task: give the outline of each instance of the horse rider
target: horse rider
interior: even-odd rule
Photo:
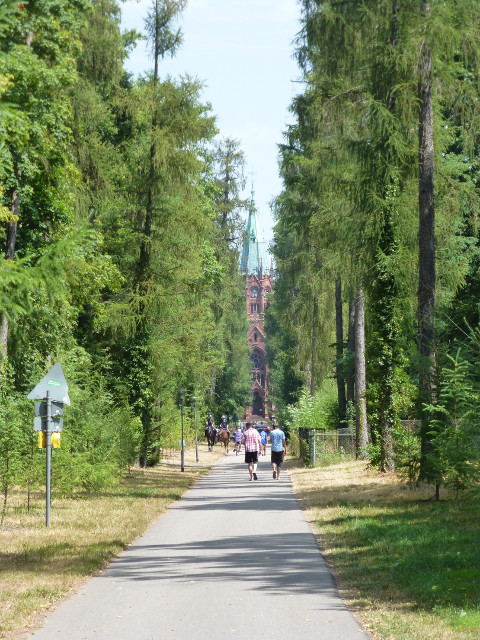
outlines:
[[[215,429],[215,425],[214,421],[213,416],[212,414],[209,414],[209,416],[207,420],[206,419],[205,434],[206,438],[211,427]]]
[[[224,415],[226,414],[222,415],[221,420],[219,426],[220,430],[222,429],[226,430],[227,433],[230,440],[230,435],[229,424],[226,415]]]

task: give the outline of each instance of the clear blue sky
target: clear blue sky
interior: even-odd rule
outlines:
[[[264,238],[268,243],[272,237],[272,218],[269,203],[281,190],[281,183],[278,173],[278,144],[283,141],[283,132],[292,118],[288,111],[292,98],[302,90],[298,82],[299,72],[293,57],[293,40],[299,30],[300,9],[296,0],[190,0],[179,22],[184,34],[184,45],[174,58],[162,61],[161,74],[179,76],[186,73],[199,79],[204,83],[203,100],[211,103],[221,137],[237,138],[246,156],[248,184],[246,191],[250,194],[252,178]],[[142,32],[148,8],[152,6],[152,0],[126,0],[121,4],[124,28],[134,28]],[[141,42],[127,61],[127,69],[138,75],[152,68],[152,62]]]

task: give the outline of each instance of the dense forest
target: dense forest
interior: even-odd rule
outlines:
[[[0,11],[0,165],[2,244],[4,255],[0,275],[0,309],[1,319],[0,476],[5,505],[10,486],[41,484],[45,453],[38,449],[33,428],[34,406],[26,396],[56,361],[60,361],[69,386],[71,407],[67,407],[61,448],[55,452],[55,487],[65,492],[97,488],[113,481],[128,464],[154,464],[162,448],[177,445],[180,435],[180,389],[185,389],[185,416],[188,438],[193,432],[192,400],[195,396],[199,422],[208,411],[236,416],[250,400],[250,381],[243,280],[239,271],[239,249],[243,243],[242,198],[243,154],[235,140],[222,139],[210,106],[201,102],[201,83],[188,77],[176,79],[162,75],[162,60],[175,54],[183,40],[176,23],[186,1],[155,1],[145,19],[146,35],[121,30],[119,2],[113,0],[32,0],[27,3],[2,1]],[[153,70],[135,79],[124,68],[125,59],[140,37],[148,39]]]
[[[357,454],[385,472],[402,471],[412,480],[426,480],[438,489],[442,483],[460,495],[478,485],[480,456],[479,301],[479,97],[480,5],[472,0],[441,2],[434,0],[374,0],[368,1],[300,0],[302,25],[294,46],[304,88],[291,104],[294,123],[287,129],[279,160],[284,187],[275,204],[275,254],[277,273],[274,301],[269,310],[270,362],[277,406],[294,427],[350,428],[357,436]]]

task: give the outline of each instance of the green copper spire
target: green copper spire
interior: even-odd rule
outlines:
[[[246,240],[243,249],[240,268],[243,274],[247,274],[247,264],[248,266],[248,275],[260,275],[261,271],[266,272],[269,268],[269,261],[266,244],[263,240],[257,211],[253,199],[253,191],[249,211],[249,215],[246,230]]]

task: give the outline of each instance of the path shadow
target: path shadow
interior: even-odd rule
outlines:
[[[328,608],[345,609],[343,602],[339,599],[333,579],[309,532],[292,534],[284,533],[265,536],[236,536],[174,544],[133,545],[100,576],[118,581],[160,581],[170,583],[231,581],[237,579],[247,583],[252,590],[288,596],[321,592],[323,596],[331,596],[336,602],[329,601]]]

